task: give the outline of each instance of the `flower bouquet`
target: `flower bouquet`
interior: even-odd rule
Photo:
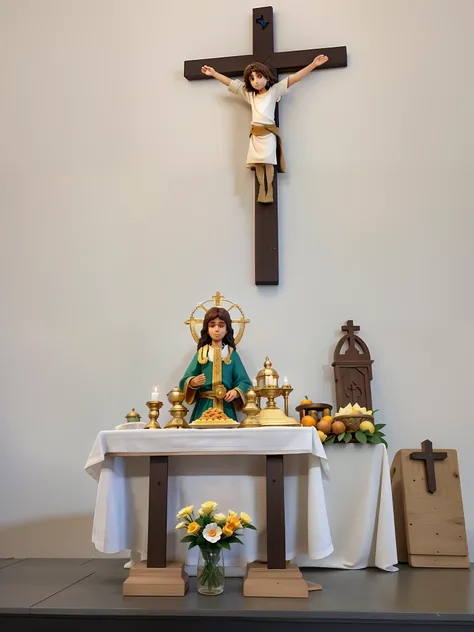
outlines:
[[[214,513],[218,503],[210,501],[204,503],[198,511],[199,517],[194,516],[194,505],[186,506],[178,512],[177,517],[180,522],[176,525],[176,529],[187,529],[187,535],[182,538],[181,542],[189,543],[188,549],[199,546],[199,554],[197,574],[198,592],[205,595],[216,595],[223,592],[225,577],[223,554],[223,549],[231,550],[231,543],[243,544],[239,537],[243,534],[238,530],[249,529],[256,530],[249,515],[242,512],[239,517],[236,512],[229,510],[227,516],[221,513]]]

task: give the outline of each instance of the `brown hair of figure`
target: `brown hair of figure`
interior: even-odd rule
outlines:
[[[248,92],[253,92],[257,93],[258,91],[253,88],[250,82],[250,78],[253,72],[258,73],[263,75],[267,80],[266,88],[267,90],[276,83],[276,79],[269,67],[264,64],[260,62],[254,62],[247,66],[244,71],[244,79],[245,87]]]
[[[229,312],[225,309],[221,307],[211,307],[206,313],[204,319],[200,339],[198,343],[198,349],[212,343],[212,340],[208,332],[209,324],[212,321],[218,318],[224,321],[226,325],[226,334],[222,341],[222,345],[227,345],[235,350],[236,346],[234,338],[234,333],[231,318]]]

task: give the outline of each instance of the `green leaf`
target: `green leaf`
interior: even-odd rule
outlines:
[[[339,433],[341,434],[337,435],[337,439],[340,443],[344,438],[345,433]]]
[[[345,443],[349,443],[352,439],[352,433],[348,432],[345,432],[344,437],[344,439]]]
[[[368,437],[372,436],[373,433],[369,430],[368,429],[363,431],[366,436]]]
[[[188,550],[193,548],[198,545],[197,544],[196,538],[194,541],[189,544],[188,549]]]
[[[243,525],[244,530],[245,529],[247,528],[253,530],[257,530],[257,529],[254,525],[250,524],[245,524],[247,525]]]
[[[336,436],[334,435],[329,437],[325,440],[323,444],[324,446],[332,444],[335,440]]]
[[[243,542],[236,536],[234,536],[233,541],[235,542],[243,545]]]
[[[381,437],[378,436],[374,434],[373,436],[369,437],[369,443],[374,444],[380,444],[382,441]]]
[[[197,536],[195,535],[188,535],[184,537],[181,540],[182,543],[190,542],[195,541]]]
[[[388,447],[388,443],[383,439],[381,439],[381,441],[386,447],[387,449]]]
[[[361,431],[359,430],[355,432],[355,437],[359,442],[364,444],[367,443],[367,436]]]
[[[221,539],[218,543],[218,545],[222,548],[229,550],[231,549],[230,543],[226,540]]]
[[[387,425],[385,424],[375,424],[375,428],[376,430],[380,430]]]

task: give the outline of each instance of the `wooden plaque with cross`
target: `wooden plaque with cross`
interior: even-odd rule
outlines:
[[[422,450],[399,450],[395,456],[391,469],[391,477],[398,555],[399,562],[406,562],[415,567],[470,568],[457,457],[456,450],[433,450],[431,441],[427,440],[422,443]]]
[[[274,52],[274,32],[273,7],[253,8],[253,53],[245,55],[186,61],[184,65],[184,76],[189,80],[201,80],[210,79],[200,72],[203,65],[212,66],[219,72],[231,78],[242,76],[247,65],[256,61],[266,64],[274,73],[278,80],[278,73],[290,73],[295,72],[308,65],[316,56],[323,54],[329,56],[329,61],[322,66],[318,70],[347,66],[347,52],[345,46],[282,52]],[[273,202],[264,204],[257,201],[258,183],[255,188],[255,285],[279,285],[278,216],[277,173],[275,173]],[[275,115],[275,122],[278,127],[278,106]]]

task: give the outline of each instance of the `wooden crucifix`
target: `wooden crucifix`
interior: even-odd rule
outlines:
[[[435,460],[445,460],[448,456],[447,452],[433,452],[432,442],[430,440],[426,440],[421,443],[423,450],[422,452],[414,452],[410,454],[410,459],[415,460],[424,460],[425,462],[427,477],[427,484],[429,493],[434,494],[436,489]]]
[[[337,47],[281,52],[274,52],[273,7],[253,8],[253,53],[248,55],[186,61],[184,65],[184,76],[189,80],[208,79],[200,70],[205,65],[214,67],[221,73],[229,77],[240,77],[248,65],[256,61],[262,62],[272,70],[278,79],[278,73],[292,73],[304,68],[318,55],[327,55],[330,60],[320,68],[325,69],[347,66],[347,47]],[[278,213],[277,176],[275,172],[273,202],[264,204],[257,201],[258,182],[256,183],[255,206],[255,285],[279,285],[278,244]],[[275,114],[275,122],[278,126],[278,108]]]

